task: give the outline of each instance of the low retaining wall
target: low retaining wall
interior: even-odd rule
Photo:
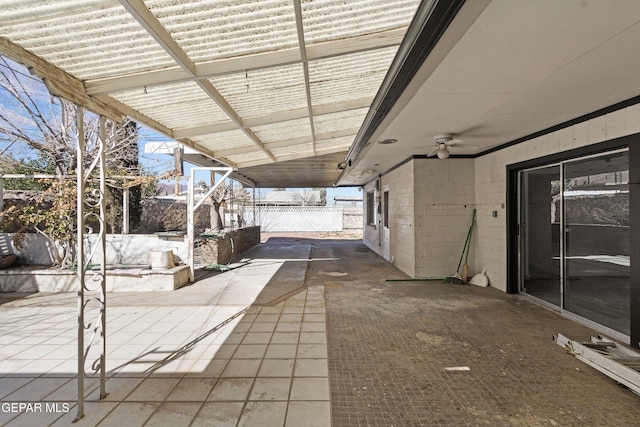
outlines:
[[[216,265],[229,263],[234,257],[260,243],[260,233],[261,229],[259,226],[243,228],[229,232],[222,232],[218,234],[202,235],[203,240],[200,249],[202,263],[206,265]]]
[[[119,234],[115,235],[108,234],[106,237],[106,259],[107,265],[112,264],[151,264],[150,256],[151,252],[162,251],[170,251],[183,262],[186,262],[188,255],[188,247],[187,236],[183,234],[161,233],[144,235],[139,234],[133,235],[123,235]],[[95,260],[101,260],[102,256],[101,247],[97,247],[94,256]],[[91,236],[90,239],[92,246],[96,244],[97,239]]]
[[[189,271],[188,266],[182,266],[164,269],[138,269],[107,271],[106,286],[108,292],[172,291],[186,285],[189,281]],[[68,270],[42,269],[8,269],[0,271],[0,292],[78,292],[78,278],[76,273]],[[91,280],[91,272],[87,272],[87,280]]]
[[[156,251],[171,251],[185,263],[188,255],[188,242],[185,234],[160,233],[147,235],[137,234],[133,235],[107,234],[105,238],[106,242],[106,264],[129,265],[150,264],[150,253]],[[20,265],[26,265],[30,266],[37,265],[43,266],[52,265],[51,247],[47,239],[40,235],[31,233],[24,235],[21,249],[16,248],[13,242],[15,234],[5,233],[0,233],[0,255],[11,253],[18,255]],[[102,251],[100,245],[95,249],[94,258],[89,262],[98,263],[102,256]],[[91,251],[96,246],[97,236],[89,236],[87,249]]]

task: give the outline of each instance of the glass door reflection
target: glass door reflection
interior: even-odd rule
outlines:
[[[521,172],[521,191],[520,220],[520,262],[521,290],[528,294],[559,307],[561,306],[561,275],[560,256],[561,252],[559,232],[560,224],[560,165],[555,165]]]
[[[564,242],[564,309],[605,326],[628,335],[630,323],[629,190],[628,151],[565,163],[563,178]]]

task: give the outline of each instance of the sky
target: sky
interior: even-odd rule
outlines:
[[[140,160],[147,171],[152,172],[156,174],[160,174],[165,171],[173,169],[173,157],[166,154],[154,154],[144,153],[144,143],[148,141],[159,141],[163,136],[156,134],[155,139],[151,138],[142,140],[139,144],[140,150]],[[335,197],[363,198],[360,187],[343,187],[333,188],[329,187],[327,190],[327,204],[332,206]],[[191,167],[196,166],[185,162],[185,168],[184,175],[189,177]],[[272,188],[259,188],[260,194],[264,197],[267,192],[275,190]],[[286,189],[292,191],[297,191],[301,189]],[[147,129],[148,132],[154,132]],[[309,190],[308,188],[303,190]]]
[[[169,138],[148,128],[144,128],[139,144],[139,155],[140,161],[145,167],[147,171],[158,175],[165,171],[172,170],[174,166],[172,156],[165,154],[153,154],[144,152],[144,144],[148,142],[153,142],[172,141]],[[327,190],[327,204],[331,206],[334,202],[334,197],[350,197],[363,198],[360,187],[347,187],[331,188],[330,186]],[[191,167],[196,166],[185,162],[185,168],[184,175],[189,177]],[[273,191],[273,188],[260,188],[262,197],[269,191]],[[287,189],[295,191],[300,189]]]

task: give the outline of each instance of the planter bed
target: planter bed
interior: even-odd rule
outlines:
[[[173,291],[187,284],[189,279],[189,266],[182,265],[177,267],[162,269],[125,268],[107,269],[107,292],[146,291]],[[37,267],[25,267],[21,268],[0,269],[0,292],[76,292],[78,288],[76,272],[68,270],[60,270]],[[91,280],[92,271],[87,271],[87,280]]]

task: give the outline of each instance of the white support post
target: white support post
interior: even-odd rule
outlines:
[[[194,254],[195,236],[195,212],[202,204],[216,189],[233,172],[233,168],[229,167],[196,167],[191,169],[190,174],[190,178],[188,183],[187,204],[188,215],[187,218],[187,233],[188,259],[190,282],[194,282],[195,278],[195,258]],[[221,173],[223,175],[221,179],[214,183],[208,191],[199,202],[195,203],[195,195],[194,191],[195,179],[195,173],[198,171],[208,171]]]
[[[129,234],[130,230],[129,229],[130,224],[129,211],[129,206],[130,190],[128,186],[123,189],[123,219],[122,234]]]
[[[84,315],[84,293],[85,271],[83,263],[84,257],[84,194],[85,190],[84,173],[84,161],[85,147],[83,123],[84,109],[78,105],[77,118],[78,137],[77,146],[77,169],[76,173],[77,185],[77,236],[76,261],[78,281],[77,316],[78,323],[77,338],[77,411],[76,420],[80,420],[84,415]]]

